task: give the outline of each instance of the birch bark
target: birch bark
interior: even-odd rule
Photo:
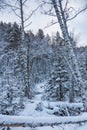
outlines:
[[[62,0],[57,1],[55,0],[51,0],[56,14],[58,20],[62,33],[64,39],[66,43],[66,47],[68,48],[68,61],[72,69],[72,70],[74,73],[76,77],[77,82],[81,95],[85,111],[87,111],[87,99],[86,95],[87,95],[85,91],[85,87],[86,87],[82,79],[79,69],[78,63],[75,55],[73,49],[69,35],[68,31],[68,27],[67,26],[66,21],[63,10],[62,5]],[[58,1],[58,5],[57,3]]]

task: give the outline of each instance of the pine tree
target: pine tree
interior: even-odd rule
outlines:
[[[4,37],[4,23],[2,22],[0,22],[0,39],[4,39],[3,35]]]
[[[12,30],[9,35],[10,35],[9,40],[11,43],[16,44],[17,44],[20,39],[20,31],[19,27],[16,22],[12,25]]]
[[[68,90],[67,86],[66,88],[66,83],[68,80],[68,73],[66,68],[66,64],[64,59],[62,55],[63,50],[62,43],[63,45],[63,40],[61,43],[61,39],[62,40],[58,34],[58,31],[55,38],[53,45],[54,44],[53,46],[52,44],[53,48],[54,55],[53,58],[54,56],[53,61],[53,69],[51,71],[51,77],[48,82],[48,86],[50,86],[46,88],[47,97],[56,99],[61,101],[62,100],[66,100],[66,93]]]
[[[40,39],[43,39],[44,37],[44,33],[42,29],[39,29],[37,35]]]

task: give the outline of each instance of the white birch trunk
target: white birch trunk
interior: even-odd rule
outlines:
[[[66,43],[66,45],[68,49],[68,61],[72,69],[72,70],[74,73],[76,77],[78,86],[81,93],[82,100],[84,105],[84,109],[87,110],[87,100],[85,90],[85,84],[84,84],[79,70],[78,63],[76,59],[76,57],[74,53],[72,45],[70,40],[69,33],[68,32],[66,23],[64,13],[61,11],[63,11],[62,8],[61,0],[59,0],[59,1],[58,5],[59,4],[57,7],[57,1],[55,0],[51,0],[54,7],[55,12],[60,26],[64,39]]]

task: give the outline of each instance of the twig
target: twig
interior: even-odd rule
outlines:
[[[72,17],[67,19],[67,21],[73,20],[75,18],[80,14],[86,10],[87,10],[87,4],[86,7],[79,11]]]
[[[44,29],[46,29],[58,23],[59,22],[54,22],[50,23],[50,25],[45,26]]]
[[[25,26],[25,28],[32,24],[32,20],[30,23]]]
[[[42,4],[40,4],[37,8],[33,10],[29,16],[24,20],[24,22],[28,21],[32,16],[39,8]]]
[[[24,5],[27,1],[28,0],[24,0],[24,2],[22,4]]]

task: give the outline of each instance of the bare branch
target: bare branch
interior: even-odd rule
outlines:
[[[20,16],[15,12],[20,9],[20,8],[14,5],[7,3],[3,2],[4,6],[7,6],[11,8],[11,9],[15,14],[17,16],[20,18]],[[16,0],[16,2],[17,2],[17,1]]]
[[[25,28],[31,25],[32,24],[32,20],[30,23],[23,27]]]
[[[65,7],[64,6],[64,10],[65,12],[69,1],[69,0],[66,0]]]
[[[53,5],[48,11],[44,11],[44,13],[43,14],[56,17],[56,15],[52,12],[53,8]]]
[[[24,5],[27,1],[28,0],[24,0],[24,2],[22,4]]]
[[[23,21],[25,22],[29,20],[32,16],[39,8],[42,4],[40,5],[35,9],[31,12],[31,14]]]
[[[87,10],[87,4],[86,7],[79,11],[72,17],[67,19],[67,21],[73,20],[75,18],[80,14],[86,10]]]
[[[52,13],[44,12],[43,14],[50,16],[56,17],[56,15]]]
[[[7,7],[13,8],[17,10],[17,9],[21,9],[20,8],[14,5],[3,2],[4,6],[9,6]]]
[[[14,12],[17,17],[21,18],[20,15],[17,14],[15,9],[13,8],[11,8],[13,12]]]
[[[57,22],[51,21],[51,23],[43,28],[46,29],[58,23],[59,22],[55,21]]]
[[[45,4],[47,4],[51,5],[53,3],[51,2],[41,1]]]
[[[17,4],[18,0],[16,0],[15,5]]]

